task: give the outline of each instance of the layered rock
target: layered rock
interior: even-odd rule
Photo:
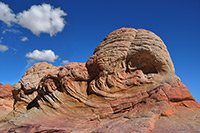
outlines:
[[[0,82],[0,120],[4,118],[8,113],[12,111],[13,107],[13,102],[12,93],[12,89],[13,87],[9,84],[2,85]],[[1,125],[1,121],[0,123]]]
[[[36,64],[27,71],[19,82],[14,86],[13,91],[14,104],[15,108],[7,117],[7,121],[13,125],[4,125],[0,131],[7,132],[8,130],[18,132],[110,132],[159,132],[163,131],[172,132],[184,131],[189,132],[196,132],[200,131],[200,124],[198,119],[200,118],[200,106],[192,96],[187,88],[175,74],[174,67],[166,47],[162,40],[158,36],[151,32],[144,29],[122,28],[111,33],[98,45],[93,54],[86,63],[69,63],[61,67],[54,67],[46,63],[42,63]],[[174,123],[180,127],[178,128],[169,122],[174,121]],[[183,122],[185,118],[188,122]]]
[[[50,73],[53,73],[57,71],[60,67],[56,67],[52,65],[47,63],[48,62],[43,62],[41,63],[37,63],[35,64],[27,70],[18,83],[14,85],[13,89],[12,91],[14,100],[15,100],[14,106],[15,108],[18,104],[18,103],[22,104],[21,103],[27,104],[37,96],[37,88],[40,81],[44,76]]]

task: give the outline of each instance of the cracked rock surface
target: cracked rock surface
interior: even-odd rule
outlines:
[[[145,133],[152,132],[156,133],[163,132],[200,132],[200,106],[191,95],[188,89],[180,80],[175,73],[174,67],[167,49],[164,43],[158,36],[151,32],[143,29],[122,28],[110,33],[96,48],[93,54],[86,63],[69,63],[61,67],[56,67],[44,62],[36,64],[30,68],[13,88],[12,92],[14,100],[13,109],[5,118],[0,121],[0,132],[67,132],[114,133],[118,132],[125,133],[134,132]]]

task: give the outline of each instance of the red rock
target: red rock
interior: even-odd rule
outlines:
[[[44,76],[50,73],[54,73],[55,71],[59,70],[60,66],[58,67],[53,66],[53,65],[47,63],[47,62],[43,62],[41,63],[37,63],[35,64],[27,70],[18,83],[14,85],[12,92],[13,93],[13,97],[15,101],[14,102],[14,107],[16,107],[20,105],[22,101],[25,104],[29,103],[31,101],[36,97],[37,93],[37,88],[40,81]]]
[[[5,98],[12,97],[12,88],[13,88],[10,84],[6,84],[4,85],[0,84],[0,98]]]
[[[14,110],[7,117],[7,126],[0,127],[0,132],[14,131],[19,132],[108,132],[112,133],[119,132],[177,132],[185,131],[190,132],[200,132],[200,124],[198,120],[200,117],[200,107],[190,93],[188,89],[180,80],[176,75],[172,61],[165,45],[161,39],[156,35],[149,31],[141,29],[126,28],[122,28],[111,33],[98,45],[93,54],[86,63],[69,63],[61,67],[55,67],[47,63],[40,63],[36,64],[27,71],[19,82],[14,87],[12,93],[15,101],[14,106]],[[38,73],[41,76],[37,77]]]
[[[0,120],[4,118],[8,113],[12,111],[13,107],[13,103],[12,92],[12,88],[13,88],[10,84],[6,84],[4,85],[0,84]],[[1,126],[1,121],[0,124]]]

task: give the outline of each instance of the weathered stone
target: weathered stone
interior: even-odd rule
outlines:
[[[12,89],[13,95],[13,96],[15,104],[14,106],[16,107],[17,106],[17,102],[21,102],[28,103],[34,99],[37,95],[37,88],[41,79],[46,75],[50,73],[53,73],[57,71],[60,67],[56,67],[52,65],[47,63],[48,62],[44,62],[40,63],[37,63],[35,64],[27,70],[18,83],[13,86],[13,91]]]
[[[2,85],[0,82],[0,120],[4,118],[8,113],[12,111],[13,105],[12,93],[12,89],[13,87],[9,84]],[[1,126],[1,121],[0,124]]]
[[[55,67],[46,63],[40,63],[36,64],[27,71],[19,82],[13,87],[13,96],[15,100],[15,109],[8,115],[6,120],[13,125],[7,127],[3,126],[0,130],[0,132],[14,131],[19,132],[102,132],[159,132],[163,131],[176,132],[185,130],[188,132],[199,132],[200,105],[194,99],[187,88],[176,75],[172,61],[165,45],[161,39],[156,35],[149,31],[141,29],[126,28],[122,28],[111,33],[98,45],[93,54],[86,63],[69,63],[61,67]],[[174,121],[179,127],[172,125],[170,120]],[[189,122],[183,122],[189,119]],[[179,120],[182,123],[178,124]]]

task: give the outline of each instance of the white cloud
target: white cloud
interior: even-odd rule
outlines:
[[[27,37],[23,37],[22,36],[21,41],[26,42],[24,41],[28,41],[28,38]]]
[[[7,34],[5,33],[10,32],[15,34],[19,34],[22,33],[18,30],[14,29],[6,29],[1,33],[3,34]]]
[[[34,60],[45,61],[53,62],[60,56],[56,55],[55,54],[52,50],[41,50],[43,51],[36,50],[32,51],[34,52],[30,52],[25,55],[26,57]]]
[[[62,64],[66,64],[69,63],[69,60],[64,60],[63,59]]]
[[[59,8],[53,8],[51,5],[47,4],[44,4],[40,5],[33,5],[29,10],[25,11],[22,12],[17,15],[17,19],[18,23],[19,24],[23,27],[24,27],[30,30],[36,35],[40,35],[40,33],[46,33],[50,34],[50,36],[56,35],[57,32],[61,32],[63,29],[65,25],[65,22],[63,16],[65,16],[67,15],[64,11]]]
[[[16,22],[15,13],[14,15],[12,11],[7,4],[0,2],[0,20],[1,20],[9,26],[11,26],[11,23]]]
[[[8,50],[9,48],[5,45],[0,44],[0,52],[4,52]]]
[[[49,4],[35,5],[31,6],[31,8],[27,10],[25,10],[17,14],[14,14],[7,4],[0,2],[0,20],[1,20],[9,26],[13,23],[19,24],[19,25],[32,31],[32,33],[39,36],[42,33],[46,33],[51,35],[49,36],[53,36],[62,31],[66,23],[63,17],[67,15],[64,11],[59,8],[55,8]],[[6,31],[3,32],[6,33]]]
[[[27,61],[29,65],[30,64],[36,61],[34,59],[30,59]]]

